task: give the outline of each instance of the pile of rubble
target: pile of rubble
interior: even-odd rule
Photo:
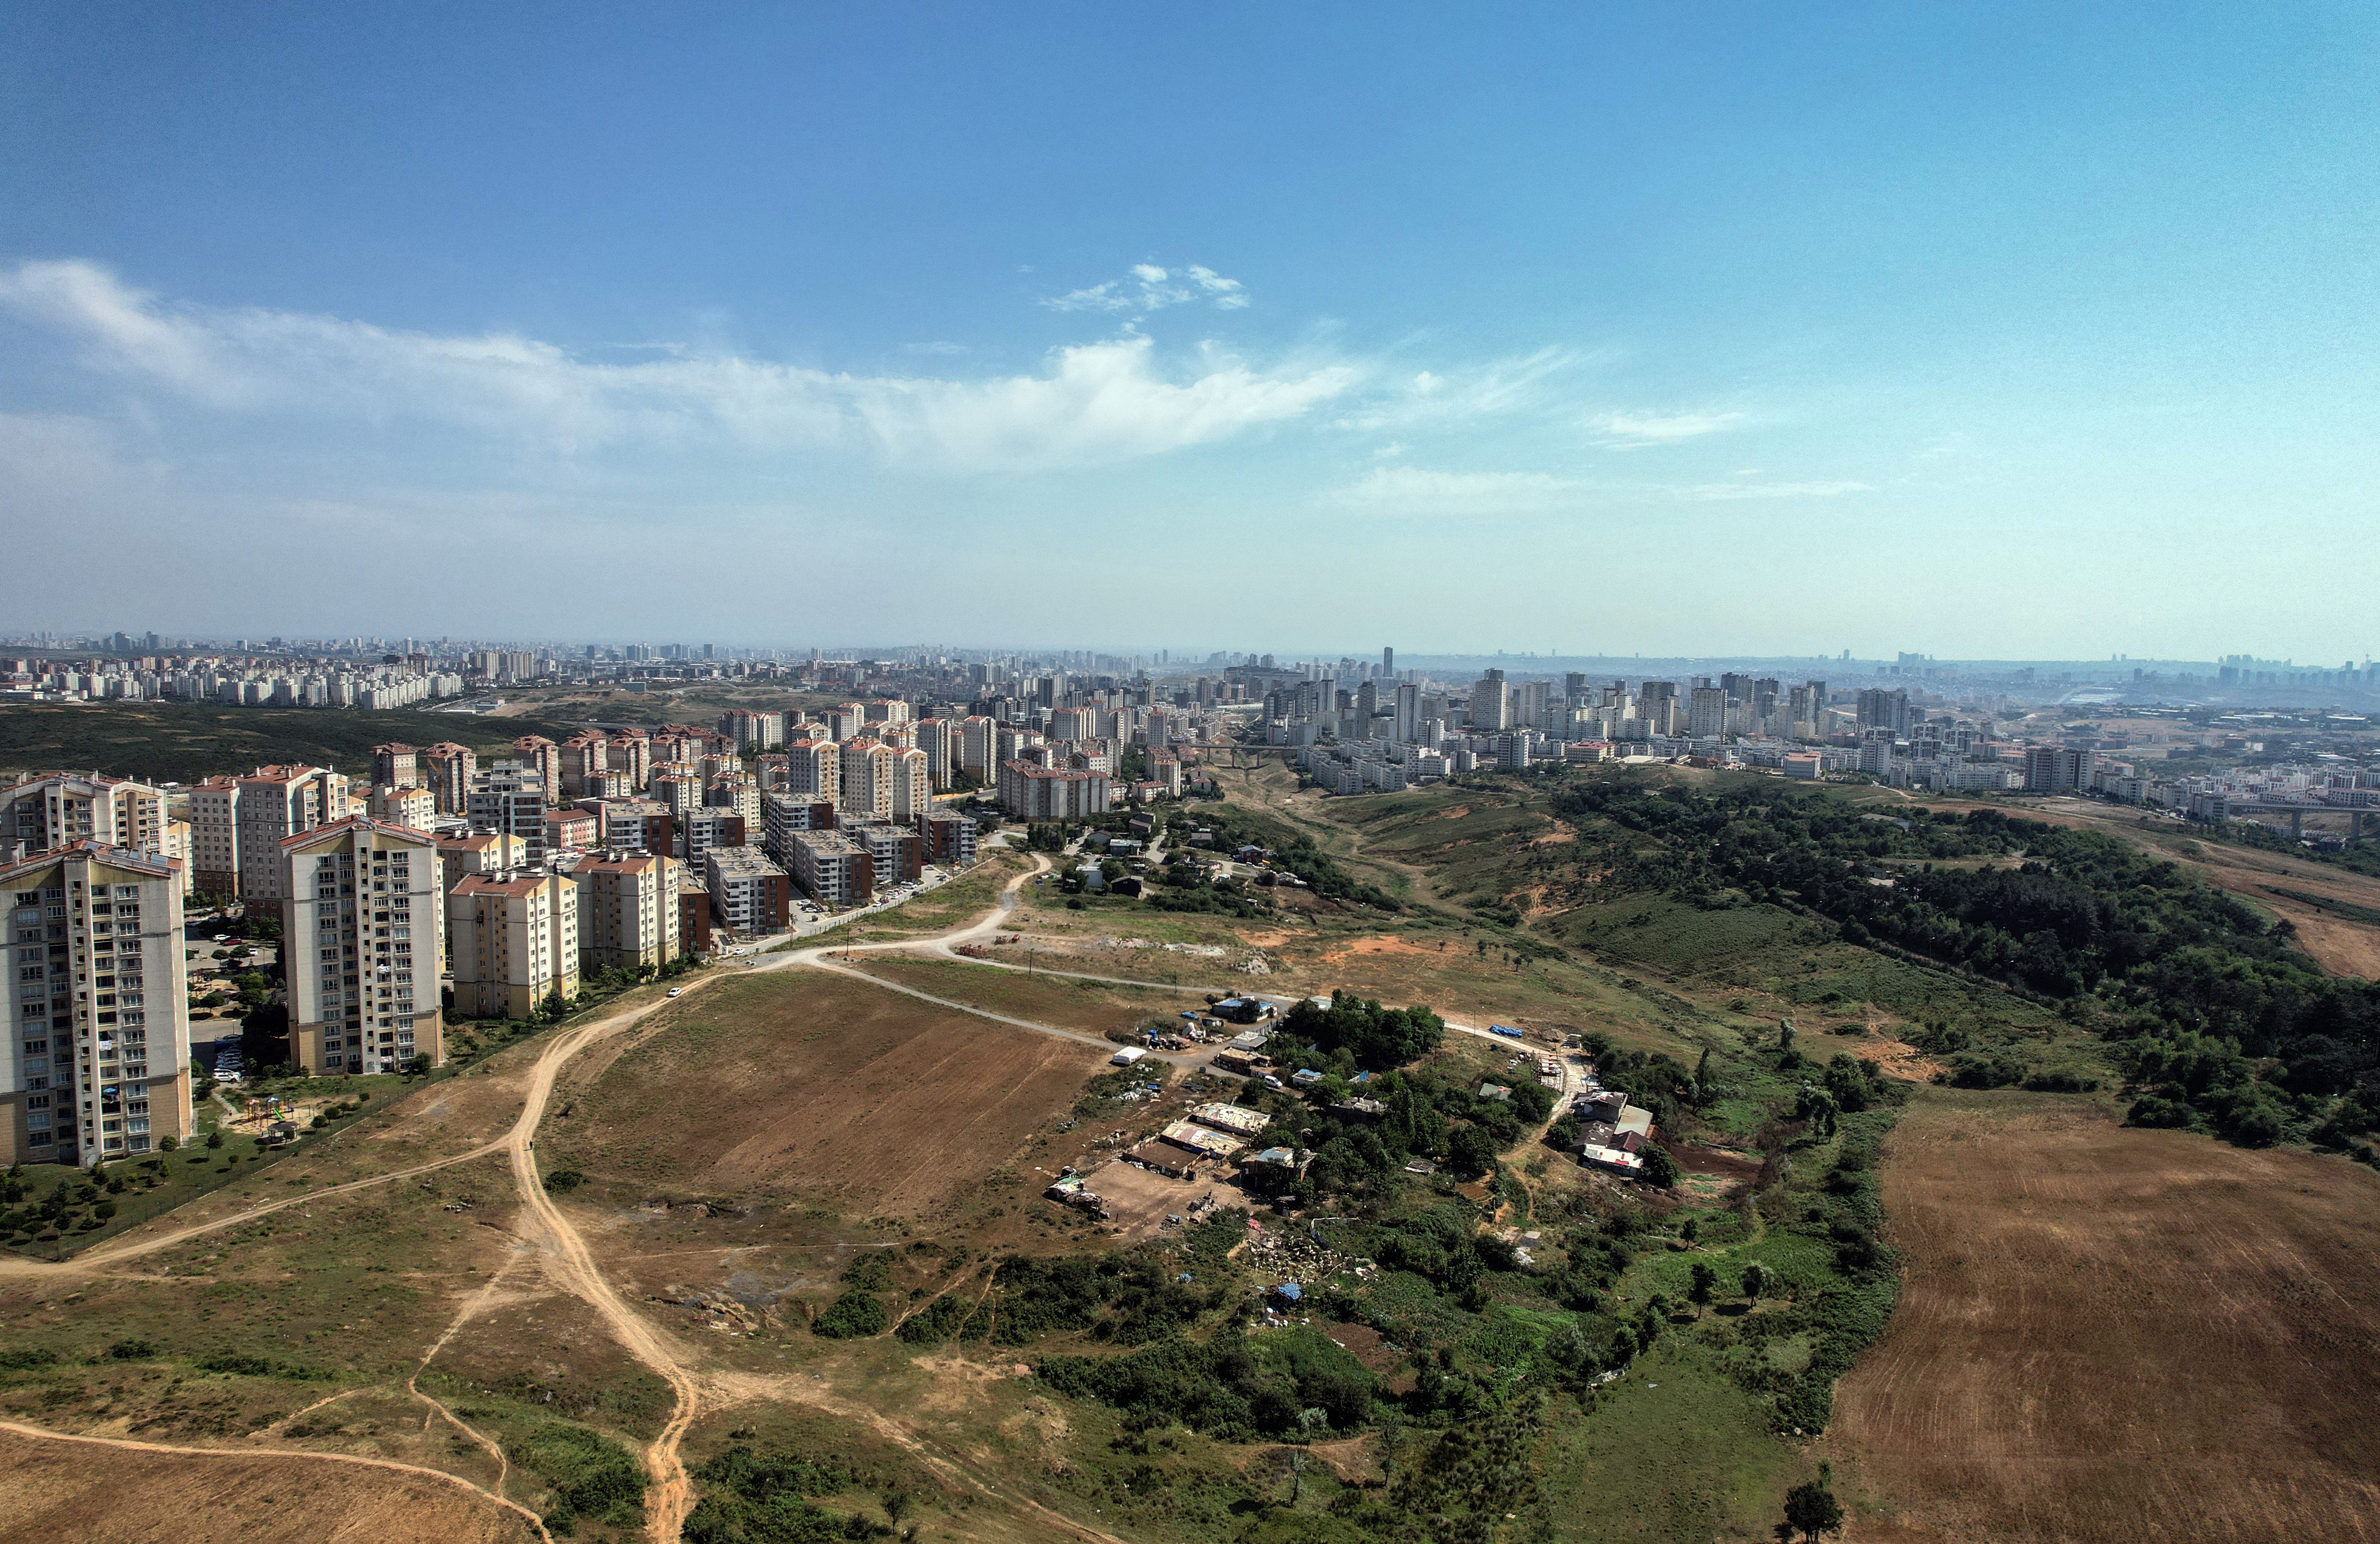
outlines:
[[[1353,1259],[1318,1242],[1304,1230],[1278,1232],[1250,1229],[1248,1263],[1261,1275],[1274,1282],[1311,1282],[1324,1280],[1355,1264]]]

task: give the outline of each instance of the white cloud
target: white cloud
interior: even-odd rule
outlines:
[[[1466,515],[1541,512],[1574,504],[1584,485],[1574,479],[1542,474],[1509,472],[1455,473],[1401,466],[1376,468],[1359,481],[1329,496],[1332,503],[1383,513],[1423,515]]]
[[[0,275],[0,308],[81,346],[90,364],[221,412],[348,417],[373,424],[404,418],[529,438],[567,452],[626,441],[692,445],[727,439],[760,454],[799,449],[865,448],[943,469],[1035,468],[1122,460],[1203,444],[1298,417],[1356,387],[1361,371],[1342,363],[1258,368],[1210,351],[1186,374],[1162,369],[1149,339],[1129,336],[1057,350],[1045,374],[970,380],[840,374],[720,353],[680,352],[625,363],[596,362],[510,332],[455,337],[393,330],[342,319],[262,309],[218,309],[167,304],[88,262],[29,262]]]
[[[1672,497],[1694,501],[1718,501],[1752,499],[1803,498],[1829,498],[1873,491],[1872,485],[1857,481],[1837,480],[1763,483],[1736,482],[1692,485],[1666,489]]]
[[[1623,411],[1602,415],[1589,420],[1589,428],[1602,437],[1597,442],[1607,448],[1633,449],[1670,444],[1728,430],[1746,421],[1746,415],[1740,412],[1695,412],[1670,414]]]
[[[1425,428],[1436,425],[1457,424],[1535,410],[1546,401],[1546,384],[1550,378],[1580,362],[1584,356],[1575,350],[1549,347],[1521,357],[1494,361],[1447,375],[1421,369],[1385,394],[1334,421],[1333,427],[1361,432]]]
[[[1242,309],[1250,303],[1244,284],[1201,265],[1189,265],[1177,271],[1147,262],[1131,266],[1126,278],[1103,283],[1040,301],[1045,308],[1062,312],[1088,311],[1137,316],[1203,299],[1211,300],[1216,309]]]
[[[1408,466],[1382,466],[1324,497],[1329,503],[1386,514],[1457,516],[1536,513],[1626,503],[1727,501],[1743,500],[1834,497],[1872,491],[1870,485],[1853,481],[1741,482],[1675,485],[1598,481],[1552,474],[1524,472],[1445,472]]]

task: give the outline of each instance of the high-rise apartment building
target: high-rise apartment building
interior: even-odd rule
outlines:
[[[663,966],[679,954],[679,867],[673,858],[647,852],[612,851],[579,862],[571,872],[578,883],[579,965],[581,971]]]
[[[583,731],[565,740],[560,746],[559,763],[561,782],[553,791],[565,797],[586,796],[605,797],[611,746],[610,737],[597,731]]]
[[[30,855],[86,841],[152,853],[164,851],[167,818],[164,791],[150,785],[107,777],[57,773],[27,778],[0,790],[0,860],[13,853]]]
[[[352,817],[285,838],[279,845],[287,903],[283,943],[292,1059],[311,1073],[396,1071],[417,1056],[434,1066],[443,1059],[440,978],[444,954],[444,900],[440,842],[427,832],[368,817]]]
[[[1501,732],[1511,727],[1510,705],[1511,699],[1510,688],[1500,669],[1491,669],[1473,688],[1470,706],[1470,727],[1473,733]]]
[[[832,741],[806,738],[790,743],[785,749],[785,775],[784,790],[796,795],[833,802],[841,790],[841,747]]]
[[[276,765],[238,779],[235,812],[237,846],[237,897],[251,911],[282,919],[284,868],[281,847],[284,839],[348,816],[348,790],[346,777],[326,768]]]
[[[218,775],[191,787],[188,797],[191,829],[192,884],[195,890],[205,895],[230,898],[238,894],[238,778]]]
[[[719,923],[745,938],[785,930],[789,920],[792,880],[783,869],[754,847],[712,848],[705,856],[705,873],[714,913]]]
[[[53,1162],[80,1166],[151,1151],[164,1137],[186,1138],[193,1130],[180,876],[164,855],[87,840],[13,861],[0,860],[0,893],[13,959],[5,1008],[6,1041],[0,1052],[0,1163]]]
[[[751,754],[771,749],[784,743],[785,723],[783,712],[739,709],[730,710],[722,717],[718,726],[720,732],[733,741],[742,753]]]
[[[477,754],[468,747],[452,742],[442,742],[420,753],[418,764],[435,799],[438,814],[462,815],[467,813],[469,786],[478,767]]]
[[[550,785],[536,768],[519,762],[500,761],[474,774],[468,797],[466,815],[472,829],[518,837],[528,843],[532,862],[543,855],[546,835],[544,816]]]
[[[917,747],[927,754],[929,784],[934,791],[947,790],[953,787],[956,762],[957,726],[951,719],[927,717],[915,724]]]
[[[1104,772],[1041,767],[1017,759],[1002,763],[998,780],[998,798],[1002,808],[1017,817],[1029,820],[1065,820],[1110,811],[1110,777]]]
[[[2024,787],[2026,792],[2053,793],[2090,789],[2095,767],[2095,753],[2089,750],[2076,750],[2055,746],[2028,746],[2025,754]]]
[[[627,793],[642,793],[649,786],[652,763],[651,737],[642,730],[626,729],[612,731],[608,758],[608,768],[625,774]]]
[[[675,851],[674,817],[669,808],[657,801],[636,799],[602,801],[581,801],[581,808],[592,807],[600,817],[598,841],[608,850],[638,850],[668,857]]]
[[[1868,689],[1859,692],[1856,704],[1857,726],[1863,730],[1874,728],[1889,730],[1897,736],[1906,737],[1912,725],[1908,692],[1904,689]]]
[[[889,817],[897,824],[911,826],[933,808],[932,788],[928,754],[919,749],[905,749],[893,753],[889,759]]]
[[[420,766],[420,754],[415,747],[400,742],[391,742],[373,747],[370,783],[374,786],[428,786]]]
[[[803,891],[822,905],[840,907],[866,903],[873,895],[872,860],[867,848],[836,831],[812,831],[793,834],[794,878]]]
[[[696,806],[675,815],[677,850],[675,855],[693,874],[701,874],[706,854],[714,848],[746,846],[752,829],[739,812],[722,806]]]
[[[528,1019],[556,993],[566,1001],[578,990],[579,886],[569,875],[530,869],[468,877],[456,886],[448,901],[455,1012],[461,1016]]]
[[[958,726],[958,762],[960,770],[980,781],[990,781],[998,754],[998,720],[983,714],[965,718]]]
[[[1691,689],[1687,733],[1696,739],[1718,737],[1725,733],[1729,694],[1723,687],[1697,686]]]
[[[561,749],[554,742],[543,736],[522,736],[514,742],[512,761],[537,774],[542,792],[549,798],[559,798],[565,790]]]
[[[367,814],[372,818],[427,832],[434,827],[436,814],[434,796],[425,788],[396,785],[381,785],[373,787],[367,798]]]
[[[841,745],[840,788],[836,803],[844,819],[889,819],[892,805],[893,751],[874,739],[847,740]]]

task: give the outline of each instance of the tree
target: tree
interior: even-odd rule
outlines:
[[[1743,1296],[1750,1299],[1757,1299],[1768,1285],[1768,1274],[1765,1268],[1756,1261],[1746,1266],[1742,1278],[1742,1289]]]
[[[1794,1114],[1796,1119],[1807,1121],[1814,1134],[1821,1138],[1830,1136],[1835,1128],[1840,1107],[1834,1095],[1823,1088],[1805,1083],[1800,1087]]]
[[[1688,1295],[1690,1299],[1698,1305],[1707,1305],[1712,1299],[1717,1281],[1717,1272],[1706,1262],[1695,1262],[1691,1269],[1691,1283]]]
[[[1816,1544],[1823,1533],[1840,1529],[1843,1519],[1842,1508],[1828,1488],[1828,1471],[1822,1465],[1820,1480],[1797,1486],[1787,1494],[1784,1518],[1789,1529],[1800,1532],[1805,1544]]]
[[[220,1150],[225,1144],[225,1139],[220,1129],[209,1133],[204,1143],[205,1147],[211,1150]]]
[[[1492,1170],[1497,1161],[1496,1144],[1491,1137],[1479,1126],[1467,1124],[1453,1129],[1449,1140],[1449,1162],[1457,1171],[1468,1177],[1475,1177]]]
[[[1645,1149],[1643,1176],[1645,1183],[1666,1189],[1674,1186],[1681,1175],[1674,1161],[1665,1149],[1658,1145],[1649,1145]]]

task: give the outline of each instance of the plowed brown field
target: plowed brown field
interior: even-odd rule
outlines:
[[[594,1081],[556,1094],[572,1111],[550,1124],[548,1165],[574,1164],[598,1177],[653,1180],[679,1192],[731,1196],[754,1188],[800,1195],[854,1214],[920,1214],[980,1184],[989,1172],[1012,1159],[1029,1132],[1068,1106],[1087,1078],[1104,1065],[1102,1049],[993,1023],[843,977],[791,971],[722,983],[679,1022],[617,1056]]]
[[[2085,1100],[1930,1091],[1911,1106],[1890,1139],[1883,1175],[1891,1240],[1905,1255],[1906,1287],[1886,1334],[1840,1385],[1829,1447],[1877,1510],[1855,1514],[1852,1540],[2006,1540],[2101,1544],[2178,1539],[2346,1544],[2380,1537],[2380,1179],[2346,1163],[2293,1151],[2246,1152],[2187,1134],[2126,1128]]]

